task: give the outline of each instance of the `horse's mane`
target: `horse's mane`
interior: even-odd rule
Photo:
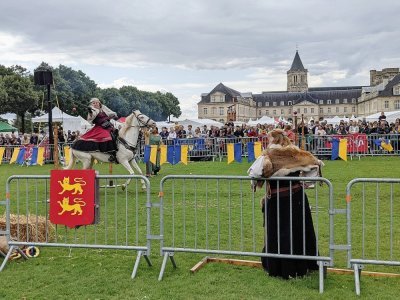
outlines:
[[[125,135],[125,134],[131,123],[132,119],[134,116],[134,114],[132,113],[126,118],[125,122],[122,127],[119,131],[119,136],[121,136]]]

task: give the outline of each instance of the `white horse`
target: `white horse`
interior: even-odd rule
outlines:
[[[144,127],[149,127],[156,126],[156,123],[138,110],[136,110],[128,116],[123,126],[119,131],[119,136],[117,141],[118,149],[116,155],[118,162],[126,168],[132,176],[134,173],[132,167],[136,169],[139,174],[143,175],[142,171],[134,158],[137,150],[139,133],[140,129]],[[82,169],[91,169],[95,160],[103,162],[108,162],[111,154],[99,152],[88,152],[71,149],[71,158],[69,164],[63,169],[72,169],[77,159],[83,163]],[[123,189],[130,183],[130,179],[123,185]],[[142,188],[146,190],[146,185],[142,179]]]

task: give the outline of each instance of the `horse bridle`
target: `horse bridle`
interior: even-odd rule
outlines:
[[[142,121],[139,117],[144,114],[139,113],[137,116],[135,112],[132,112],[132,113],[136,118],[138,122],[141,125],[137,126],[130,125],[127,127],[131,128],[130,127],[148,128],[149,127],[148,124],[150,122],[151,118],[148,117],[148,119],[146,122]],[[128,143],[125,139],[119,136],[118,136],[117,140],[119,140],[125,147],[126,148],[131,151],[135,154],[136,152],[138,140],[137,139],[136,145],[133,146]]]

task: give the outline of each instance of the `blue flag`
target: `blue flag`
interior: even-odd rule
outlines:
[[[248,162],[251,162],[255,160],[254,146],[254,142],[249,142],[247,143],[248,153]]]
[[[150,161],[151,148],[150,145],[145,145],[144,152],[144,162],[146,163]]]
[[[235,143],[234,146],[234,157],[235,161],[239,162],[240,164],[242,161],[242,157],[241,153],[242,151],[242,147],[241,143]]]
[[[333,138],[331,143],[332,143],[331,160],[334,160],[338,158],[339,156],[339,139],[335,138]]]
[[[30,161],[30,165],[34,165],[37,164],[38,152],[38,147],[34,147],[32,150],[31,160]]]
[[[16,162],[17,162],[17,163],[22,165],[24,162],[25,161],[24,158],[26,150],[26,148],[21,148],[18,154]]]

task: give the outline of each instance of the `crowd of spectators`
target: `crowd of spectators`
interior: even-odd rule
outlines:
[[[231,121],[221,127],[204,125],[203,127],[197,127],[193,129],[192,125],[188,125],[186,129],[183,125],[174,125],[169,128],[163,127],[160,133],[161,138],[165,140],[170,140],[182,138],[222,138],[259,137],[266,136],[271,131],[276,128],[284,129],[290,139],[294,139],[295,135],[295,130],[291,124],[278,123],[274,125],[260,124],[253,126],[245,124],[236,127]],[[345,135],[358,133],[373,134],[400,134],[400,120],[398,119],[393,123],[388,123],[385,118],[379,118],[381,119],[371,122],[353,120],[348,121],[342,121],[338,124],[329,124],[325,121],[315,121],[311,120],[308,124],[298,124],[297,129],[298,134],[321,136],[328,135]]]

